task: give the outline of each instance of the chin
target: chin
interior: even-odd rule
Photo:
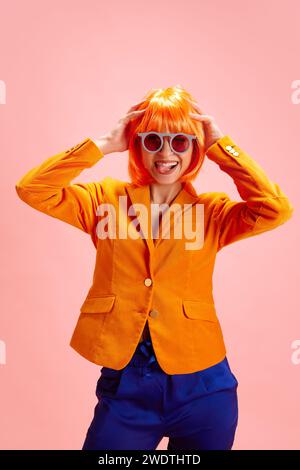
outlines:
[[[179,177],[174,178],[170,177],[163,177],[159,178],[155,177],[152,175],[156,183],[161,184],[173,184],[179,180]]]

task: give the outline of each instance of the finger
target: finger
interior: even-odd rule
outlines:
[[[202,108],[200,108],[200,107],[197,103],[193,101],[188,98],[187,97],[187,101],[201,114],[204,114],[204,112]]]
[[[148,100],[146,99],[141,100],[139,103],[138,103],[134,105],[130,108],[129,107],[129,111],[133,110],[135,109],[146,101]]]
[[[204,114],[204,110],[201,108],[200,107],[198,104],[193,104],[194,108],[201,114]]]
[[[146,107],[145,109],[133,111],[127,114],[130,116],[138,115],[146,111]]]
[[[146,111],[146,107],[145,109],[134,111],[127,113],[127,114],[124,118],[125,121],[129,121],[131,119],[135,117],[137,117]]]
[[[212,116],[203,114],[189,113],[192,119],[194,119],[200,121],[208,122],[212,120],[213,119]]]

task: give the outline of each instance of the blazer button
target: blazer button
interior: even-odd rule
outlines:
[[[150,278],[146,278],[144,281],[145,286],[147,286],[148,287],[152,285],[152,280]]]
[[[233,147],[229,145],[228,144],[225,148],[227,148],[225,149],[230,151]]]
[[[156,318],[157,317],[159,313],[158,311],[154,309],[155,310],[151,310],[149,315],[153,318]]]

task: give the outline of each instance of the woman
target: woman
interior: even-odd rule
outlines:
[[[80,309],[80,315],[69,345],[91,362],[103,366],[96,390],[98,401],[83,446],[83,450],[141,449],[155,449],[164,435],[169,437],[168,450],[232,449],[238,418],[237,380],[228,363],[221,327],[216,313],[212,291],[212,278],[216,253],[230,243],[268,231],[286,222],[292,215],[293,207],[277,183],[270,181],[262,168],[227,135],[222,133],[212,116],[204,114],[190,94],[180,86],[151,90],[141,102],[131,108],[110,133],[95,139],[87,138],[77,145],[48,159],[28,172],[15,186],[19,197],[35,209],[73,225],[89,234],[97,251],[92,285]],[[109,154],[128,150],[130,183],[107,177],[98,182],[69,184],[84,169],[90,167]],[[243,201],[233,201],[223,191],[197,194],[191,182],[197,176],[206,155],[232,178]]]

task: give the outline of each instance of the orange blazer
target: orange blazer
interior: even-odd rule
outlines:
[[[218,251],[229,244],[276,228],[291,218],[294,208],[277,183],[270,181],[262,168],[226,134],[212,145],[206,153],[207,157],[217,163],[222,170],[232,177],[242,201],[232,201],[225,192],[209,192],[198,194],[190,182],[185,183],[170,207],[170,228],[174,228],[179,217],[184,213],[195,221],[197,204],[204,208],[202,247],[195,249],[186,249],[187,239],[161,236],[155,240],[147,229],[146,220],[135,210],[135,218],[141,224],[134,224],[137,237],[116,237],[99,238],[99,224],[103,217],[97,210],[100,204],[105,203],[114,206],[116,227],[124,232],[133,220],[129,210],[130,205],[143,204],[151,213],[150,185],[139,187],[134,184],[107,177],[98,182],[70,184],[73,179],[103,158],[103,154],[92,139],[88,138],[71,148],[49,158],[25,174],[16,185],[16,191],[21,199],[35,209],[74,226],[89,234],[97,252],[92,284],[80,308],[79,317],[69,345],[92,363],[119,370],[128,364],[137,346],[147,320],[155,352],[161,368],[168,374],[192,373],[209,367],[224,359],[226,352],[223,335],[213,299],[212,280],[215,258]],[[144,236],[139,235],[139,226]]]

